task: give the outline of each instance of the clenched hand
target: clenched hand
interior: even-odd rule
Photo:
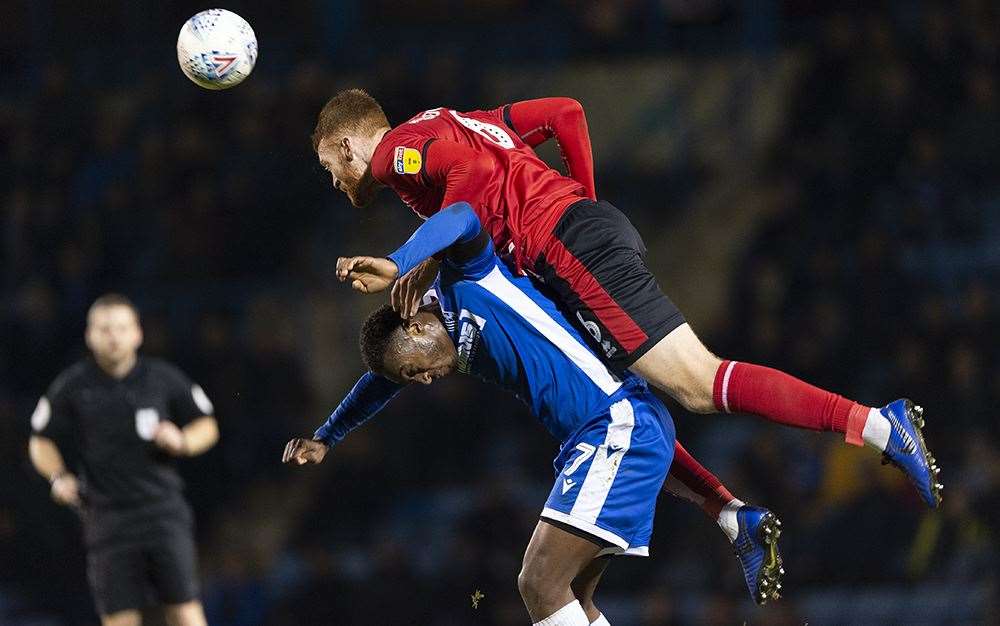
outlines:
[[[318,464],[322,462],[329,449],[325,443],[309,439],[300,438],[296,438],[289,441],[285,448],[282,459],[282,463],[289,464],[299,465],[310,464]]]
[[[398,275],[398,268],[394,262],[385,258],[362,256],[337,258],[337,277],[341,282],[350,279],[352,288],[363,293],[376,293],[385,290]]]

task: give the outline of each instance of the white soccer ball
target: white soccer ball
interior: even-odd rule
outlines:
[[[194,14],[181,28],[177,42],[178,61],[184,74],[196,84],[207,89],[218,90],[230,88],[242,82],[254,68],[258,53],[256,37],[249,23],[237,14],[224,9],[210,9]]]

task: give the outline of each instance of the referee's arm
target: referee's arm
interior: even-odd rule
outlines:
[[[67,470],[63,457],[54,439],[65,440],[70,431],[74,415],[67,399],[66,389],[68,376],[60,376],[49,389],[46,395],[40,399],[31,418],[32,434],[29,440],[29,457],[36,471],[50,483],[50,492],[53,499],[60,504],[76,507],[80,505],[79,488],[76,477]]]
[[[173,456],[196,456],[205,452],[214,446],[219,438],[219,429],[215,416],[203,415],[194,419],[182,428],[169,421],[164,421],[160,423],[154,436],[154,441],[156,445]]]
[[[32,435],[29,440],[29,454],[31,461],[37,472],[43,476],[51,484],[51,495],[57,503],[75,507],[80,506],[79,489],[76,477],[67,470],[61,453],[55,443],[49,438],[36,435]]]
[[[172,413],[175,419],[185,426],[180,427],[172,421],[161,421],[154,435],[154,443],[169,454],[176,456],[197,456],[212,448],[219,439],[219,429],[214,413],[214,406],[200,386],[194,383],[180,370],[164,363],[161,370],[168,385]]]

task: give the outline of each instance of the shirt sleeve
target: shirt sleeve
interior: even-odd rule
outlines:
[[[167,380],[169,407],[172,421],[179,425],[183,425],[198,417],[214,415],[214,406],[202,388],[197,384],[193,382],[180,370],[172,366],[165,365],[165,376]]]
[[[423,163],[426,159],[426,150],[432,138],[399,129],[395,129],[384,137],[374,152],[371,165],[372,176],[378,181],[395,189],[426,185]]]
[[[591,142],[583,107],[579,102],[571,98],[553,97],[517,102],[504,107],[505,122],[532,148],[555,136],[570,177],[583,185],[589,198],[596,200],[596,186],[594,180],[594,167]]]
[[[444,189],[441,207],[447,207],[457,202],[466,202],[474,206],[488,182],[496,164],[494,159],[490,154],[459,143],[443,139],[433,139],[428,142],[425,151],[425,158],[422,164],[428,186],[438,186]]]
[[[56,379],[50,386],[45,395],[40,398],[31,417],[31,425],[33,434],[41,437],[45,437],[57,441],[65,441],[71,438],[76,421],[76,416],[71,400],[71,386],[69,376],[63,375]]]
[[[481,223],[470,205],[465,202],[458,202],[441,210],[426,221],[418,228],[406,243],[388,256],[396,265],[400,276],[404,275],[424,260],[455,245],[472,241],[483,233]]]
[[[322,426],[315,431],[314,437],[332,447],[344,439],[347,434],[367,421],[376,414],[403,389],[403,386],[372,372],[366,372],[359,380]]]

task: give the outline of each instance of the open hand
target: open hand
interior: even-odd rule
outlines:
[[[432,257],[423,261],[397,280],[393,286],[390,296],[390,302],[394,310],[400,313],[402,319],[409,319],[416,315],[423,297],[436,278],[439,270],[439,262]]]
[[[398,268],[394,262],[386,258],[362,256],[337,258],[337,278],[342,282],[349,279],[353,289],[363,293],[377,293],[387,288],[398,275]]]
[[[300,465],[309,464],[318,464],[322,462],[329,449],[325,443],[315,440],[300,438],[296,438],[289,441],[284,450],[282,462],[286,464]]]

